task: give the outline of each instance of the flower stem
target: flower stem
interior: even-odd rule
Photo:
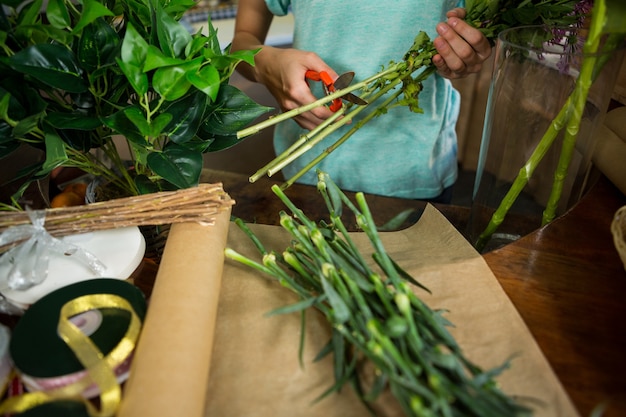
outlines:
[[[593,71],[597,67],[603,67],[606,61],[598,62],[597,53],[599,49],[601,37],[600,29],[602,24],[601,18],[605,13],[593,13],[589,35],[583,47],[584,57],[579,75],[576,81],[573,97],[573,109],[565,132],[563,144],[557,167],[555,171],[553,186],[542,217],[542,225],[546,225],[555,218],[558,205],[562,195],[563,183],[568,172],[575,146],[588,94],[594,78],[600,71]]]
[[[281,169],[296,158],[302,155],[305,144],[310,143],[309,141],[314,138],[333,123],[341,116],[345,113],[345,107],[342,108],[315,128],[305,134],[301,135],[299,139],[287,149],[267,164],[255,172],[249,179],[252,184],[266,174],[271,177],[275,172]]]
[[[568,120],[572,105],[572,97],[570,96],[541,139],[525,165],[521,168],[511,187],[492,216],[484,231],[479,236],[475,246],[478,251],[482,251],[493,234],[501,224],[509,210],[512,206],[532,175],[538,165],[552,145],[558,134]]]
[[[370,83],[388,75],[398,71],[398,64],[386,70],[379,73],[365,80],[342,89],[338,90],[331,94],[325,96],[311,103],[280,114],[254,125],[237,132],[237,140],[257,133],[265,129],[281,122],[287,120],[318,107],[330,102],[336,98],[341,97],[350,92],[360,89],[366,89]]]
[[[366,123],[378,115],[378,111],[385,108],[395,100],[403,91],[398,90],[388,98],[374,111],[370,113],[358,122],[332,145],[326,149],[293,176],[286,181],[281,187],[284,189],[290,186],[325,158],[347,140]],[[377,98],[386,93],[403,80],[397,79],[390,83],[383,89],[377,93],[375,97]],[[363,110],[366,107],[359,107],[349,114],[350,120],[359,112]],[[315,143],[320,141],[325,137],[317,137]]]

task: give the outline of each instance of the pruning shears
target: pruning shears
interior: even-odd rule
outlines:
[[[349,86],[353,79],[355,74],[354,72],[348,72],[341,74],[334,82],[326,71],[319,72],[311,70],[307,70],[305,74],[305,79],[309,80],[322,82],[325,94],[328,95],[338,90],[340,90]],[[342,106],[342,100],[346,100],[358,105],[367,105],[367,102],[361,98],[351,93],[348,93],[333,100],[329,106],[330,111],[337,112]]]

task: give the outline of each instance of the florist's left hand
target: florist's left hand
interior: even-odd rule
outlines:
[[[481,32],[464,21],[467,12],[462,8],[454,8],[447,13],[447,21],[439,23],[436,28],[439,35],[433,42],[438,54],[433,57],[433,63],[441,76],[452,79],[461,78],[481,70],[482,64],[491,54],[491,44]]]

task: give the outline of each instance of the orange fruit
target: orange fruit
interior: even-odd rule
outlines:
[[[85,203],[85,197],[87,186],[87,184],[79,182],[67,184],[63,189],[62,192],[54,197],[51,202],[51,207],[53,208],[73,206],[82,205]]]
[[[80,182],[74,182],[76,183],[71,183],[66,186],[63,190],[63,192],[72,192],[80,196],[84,199],[86,193],[87,185],[87,184]]]

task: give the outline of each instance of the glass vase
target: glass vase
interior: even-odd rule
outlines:
[[[564,137],[568,126],[556,123],[568,105],[568,100],[572,97],[582,64],[587,58],[582,52],[582,38],[563,29],[551,29],[530,26],[510,29],[500,33],[495,52],[495,61],[489,93],[474,187],[467,237],[479,251],[484,252],[497,248],[537,229],[545,222],[544,211],[552,193],[564,143],[575,143],[562,183],[562,188],[555,212],[559,216],[577,202],[583,194],[591,165],[591,158],[597,138],[596,133],[602,122],[608,107],[623,53],[623,45],[609,48],[610,52],[596,54],[594,62],[601,62],[601,71],[595,75],[587,97],[575,142]],[[494,231],[493,227],[501,221]]]

